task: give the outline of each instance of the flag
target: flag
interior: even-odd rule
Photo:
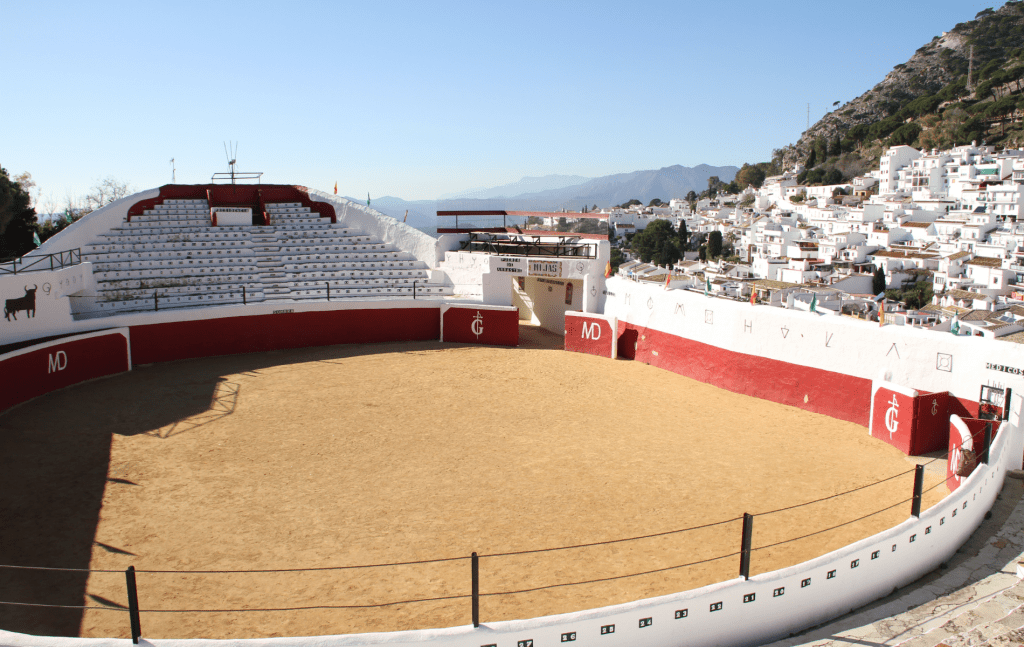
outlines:
[[[708,296],[710,292],[711,288],[711,286],[710,279],[706,277],[705,288],[705,296]]]
[[[612,273],[612,267],[610,261],[606,263],[605,274],[605,278],[607,278],[611,277]]]
[[[670,273],[666,275],[666,280],[664,286],[665,289],[668,289],[670,284],[671,279],[671,275]]]
[[[756,293],[752,288],[750,296],[750,305],[755,305],[755,297]]]
[[[33,232],[33,241],[36,247],[37,247],[41,246],[41,242],[39,237],[38,232]]]
[[[71,213],[69,209],[65,209],[65,219],[68,224],[70,224],[73,222],[73,218]]]
[[[879,313],[879,321],[880,327],[884,326],[885,316],[885,298],[880,302]]]
[[[815,292],[813,295],[812,293],[812,300],[810,306],[810,312],[816,312],[817,301],[816,294]]]
[[[337,195],[338,191],[338,186],[337,181],[334,186],[334,194]]]
[[[957,335],[959,334],[960,325],[957,313],[955,314],[952,322],[950,330],[952,334]]]
[[[370,206],[371,202],[370,198],[370,194],[368,193],[367,201],[367,205]]]

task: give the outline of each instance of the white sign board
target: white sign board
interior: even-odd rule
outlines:
[[[491,257],[491,272],[504,273],[515,275],[521,275],[525,276],[527,273],[527,261],[526,257],[504,256]]]
[[[236,226],[241,225],[248,226],[252,224],[252,209],[240,207],[211,207],[211,215],[215,216],[217,226]]]

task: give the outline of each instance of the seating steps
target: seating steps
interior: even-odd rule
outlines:
[[[78,319],[146,311],[273,300],[316,300],[348,298],[451,295],[452,288],[430,283],[428,267],[409,253],[344,225],[333,223],[299,203],[266,203],[269,226],[211,226],[208,202],[201,200],[168,199],[110,230],[82,248],[82,260],[91,262],[97,283],[97,295],[73,297],[73,310]]]

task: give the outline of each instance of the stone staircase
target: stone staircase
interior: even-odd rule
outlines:
[[[770,644],[774,647],[849,647],[856,646],[949,647],[995,647],[1024,646],[1024,502],[1024,481],[1010,478],[1006,482],[991,514],[969,541],[939,570],[881,600],[827,624]]]

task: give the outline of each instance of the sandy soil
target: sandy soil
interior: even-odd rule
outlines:
[[[607,360],[545,348],[560,340],[524,328],[524,347],[511,349],[419,343],[319,348],[154,365],[43,397],[0,416],[0,485],[9,487],[0,503],[16,522],[0,533],[5,562],[62,566],[76,563],[96,569],[185,570],[283,569],[356,565],[490,554],[612,540],[722,522],[703,529],[629,542],[508,557],[481,557],[481,589],[484,594],[628,574],[735,554],[739,547],[742,513],[762,513],[840,492],[914,469],[898,450],[870,438],[861,426],[728,392],[635,362]],[[470,560],[380,568],[249,574],[139,573],[138,582],[142,609],[229,609],[372,604],[470,593]],[[235,613],[143,613],[143,635],[149,638],[314,635],[463,625],[471,622],[468,598],[371,608]],[[685,590],[736,576],[740,559],[734,555],[694,566],[607,582],[482,598],[483,622],[566,612]],[[754,519],[754,546],[764,546],[844,522],[911,497],[912,472],[854,494]],[[125,606],[123,573],[48,580],[0,571],[0,599],[46,602],[71,590],[77,604]],[[838,529],[753,553],[753,571],[763,572],[809,559],[900,522],[909,515],[910,502]],[[0,626],[14,630],[128,637],[128,615],[119,611],[72,612],[68,617],[0,606]],[[926,494],[926,508],[946,493],[941,485]],[[926,489],[941,479],[928,473]]]

